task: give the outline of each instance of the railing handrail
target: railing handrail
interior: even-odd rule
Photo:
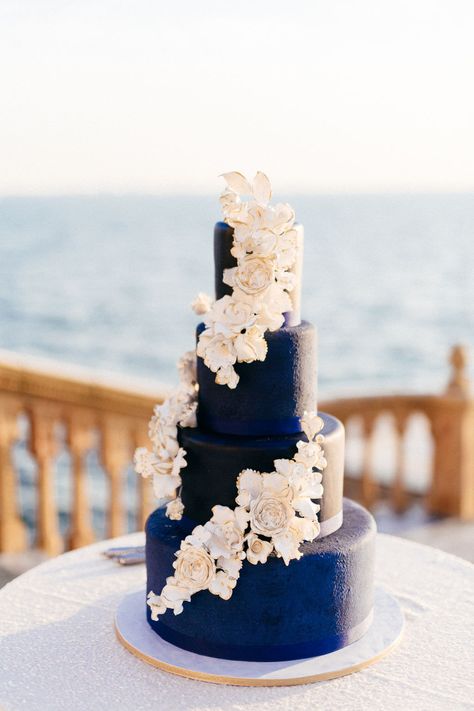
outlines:
[[[82,366],[61,363],[54,360],[31,356],[0,349],[0,392],[20,395],[26,398],[47,400],[65,406],[78,407],[127,415],[131,417],[149,417],[155,404],[162,401],[169,389],[159,383],[148,382],[142,379],[126,376],[121,376],[108,372],[99,372]]]

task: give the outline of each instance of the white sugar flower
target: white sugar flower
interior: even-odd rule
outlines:
[[[291,527],[297,534],[300,540],[305,541],[312,541],[319,535],[320,531],[320,527],[318,521],[313,521],[308,519],[304,517],[295,517]]]
[[[196,547],[200,547],[204,546],[211,537],[211,533],[207,530],[202,525],[198,525],[193,529],[192,533],[185,538],[183,543],[195,546]]]
[[[253,295],[258,294],[266,290],[269,286],[275,282],[275,273],[273,261],[269,258],[249,256],[243,258],[238,265],[234,278],[235,280],[235,285],[245,293]]]
[[[292,228],[295,220],[295,215],[294,211],[288,203],[277,203],[274,208],[271,217],[268,221],[272,229],[280,234],[289,230]]]
[[[178,586],[187,589],[192,592],[208,588],[216,573],[215,562],[209,553],[202,547],[196,547],[184,542],[177,554],[177,558],[173,565],[175,569],[174,577]]]
[[[194,402],[185,406],[183,410],[179,424],[183,427],[190,427],[194,428],[197,427],[197,401]]]
[[[186,352],[179,360],[177,366],[180,379],[181,382],[187,384],[194,386],[197,380],[196,367],[196,352],[195,350]]]
[[[225,173],[220,177],[223,177],[227,184],[229,189],[238,195],[250,195],[252,192],[252,188],[250,184],[245,177],[240,173],[236,171]]]
[[[217,301],[206,322],[213,325],[215,333],[221,333],[225,335],[238,334],[244,330],[250,328],[255,324],[257,317],[251,304],[235,300],[227,295]]]
[[[273,542],[276,553],[279,557],[283,558],[285,564],[289,565],[290,561],[294,559],[299,560],[303,555],[299,548],[301,540],[300,539],[299,532],[293,528],[289,528],[273,538]]]
[[[223,571],[218,571],[209,586],[209,591],[213,594],[218,596],[224,600],[228,600],[232,596],[232,592],[236,585],[236,579],[228,575]]]
[[[151,453],[146,447],[140,447],[136,449],[134,456],[134,465],[135,471],[143,477],[146,478],[154,476],[157,472],[160,465],[160,461],[155,454]]]
[[[212,508],[212,518],[205,524],[204,528],[210,532],[211,536],[206,544],[212,556],[216,558],[222,557],[227,558],[240,554],[243,548],[243,529],[240,520],[236,515],[235,511],[225,506],[217,505]]]
[[[320,509],[319,505],[313,503],[310,497],[304,496],[295,496],[293,503],[293,507],[296,512],[300,514],[303,518],[309,521],[317,521],[317,515]]]
[[[315,411],[305,411],[301,420],[301,424],[303,432],[305,433],[309,441],[314,440],[318,433],[323,429],[324,425],[324,421],[319,417]]]
[[[217,566],[221,569],[230,577],[236,579],[240,578],[239,577],[243,562],[242,558],[246,555],[237,554],[230,558],[220,557],[217,560]]]
[[[258,171],[253,181],[252,188],[252,192],[255,199],[258,203],[264,206],[270,201],[271,197],[271,185],[269,180],[267,176],[262,172]]]
[[[160,596],[167,608],[172,609],[175,615],[181,614],[183,610],[183,602],[189,602],[191,598],[192,592],[188,587],[179,583],[175,578],[170,576],[166,580],[166,584],[163,589]]]
[[[247,549],[247,559],[251,564],[264,563],[266,562],[268,557],[273,550],[273,544],[260,538],[253,533],[251,533],[246,537]]]
[[[301,463],[308,468],[314,467],[318,469],[324,469],[327,463],[324,454],[323,450],[319,443],[313,441],[305,442],[300,440],[297,444],[297,452],[294,457],[294,461]]]
[[[166,612],[167,607],[161,597],[157,595],[152,591],[150,591],[147,596],[147,604],[150,608],[151,612],[151,618],[154,622],[158,620],[158,616]]]
[[[290,498],[286,495],[281,493],[268,491],[264,493],[255,501],[250,504],[250,526],[252,531],[256,534],[271,538],[285,531],[289,526],[294,516],[294,510],[291,505]]]
[[[204,346],[202,350],[198,348],[198,355],[204,358],[204,362],[211,371],[216,372],[220,369],[232,365],[236,362],[236,358],[235,351],[232,340],[222,334],[218,334],[211,337]]]
[[[257,325],[264,330],[268,330],[272,332],[279,329],[284,324],[285,320],[283,313],[276,309],[270,304],[264,302],[260,304],[260,306],[257,321]]]
[[[154,494],[157,499],[170,498],[175,498],[176,490],[181,484],[181,478],[179,475],[163,474],[153,476],[153,488]]]
[[[240,199],[236,193],[232,190],[226,189],[222,193],[219,199],[224,214],[231,213],[240,202]]]
[[[173,458],[172,463],[171,474],[174,476],[178,475],[181,469],[187,466],[187,463],[185,458],[186,452],[183,448],[179,448],[177,453],[175,457]]]
[[[166,510],[166,516],[171,520],[181,520],[184,510],[184,505],[179,497],[167,503]]]
[[[266,304],[272,311],[277,311],[282,314],[292,310],[292,303],[289,294],[276,283],[274,283],[267,289],[265,293],[260,296],[261,302]]]
[[[256,361],[264,361],[268,350],[268,346],[260,328],[254,326],[236,336],[234,340],[234,346],[238,362],[243,362],[250,363]]]
[[[266,257],[275,255],[278,243],[278,238],[276,234],[268,229],[258,229],[248,239],[248,245],[251,251],[256,255],[262,257]]]
[[[220,368],[217,372],[215,381],[219,384],[228,385],[229,389],[234,389],[237,387],[239,380],[239,376],[236,372],[232,365],[231,365],[224,368]]]
[[[213,302],[212,298],[208,295],[200,291],[197,296],[191,304],[193,311],[198,315],[205,314],[209,312],[212,306]]]
[[[248,506],[252,500],[258,498],[263,488],[263,479],[261,473],[251,469],[245,469],[238,475],[237,482],[238,495],[235,502],[240,506]]]

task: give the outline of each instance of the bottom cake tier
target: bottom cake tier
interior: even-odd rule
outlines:
[[[305,658],[329,653],[355,642],[368,630],[372,620],[375,540],[376,526],[373,518],[368,511],[351,500],[344,499],[344,523],[338,531],[324,538],[302,545],[303,557],[286,566],[281,559],[270,557],[265,564],[252,565],[246,560],[231,598],[226,601],[206,591],[196,593],[179,616],[168,610],[156,622],[151,620],[150,610],[147,605],[148,624],[165,640],[188,651],[214,657],[247,661],[280,661]],[[185,532],[179,522],[168,520],[162,507],[149,516],[146,527],[147,593],[152,590],[158,594],[174,571],[172,564]]]

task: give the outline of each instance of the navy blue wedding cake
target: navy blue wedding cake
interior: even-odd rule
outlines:
[[[214,230],[215,300],[201,293],[192,305],[203,320],[196,332],[197,347],[179,361],[180,386],[156,409],[150,424],[151,451],[141,447],[135,454],[136,471],[152,480],[156,496],[169,502],[153,511],[146,524],[147,616],[152,629],[163,639],[183,649],[213,657],[249,661],[294,660],[326,654],[359,640],[372,624],[375,522],[363,507],[343,497],[344,453],[344,427],[335,417],[316,411],[317,366],[316,329],[300,317],[303,232],[288,204],[270,205],[270,185],[265,175],[259,172],[251,184],[239,173],[224,174],[228,186],[221,197],[224,219]]]

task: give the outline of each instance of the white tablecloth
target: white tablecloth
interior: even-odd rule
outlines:
[[[0,592],[0,707],[6,711],[21,709],[48,711],[107,711],[156,709],[161,711],[217,709],[254,711],[307,709],[336,710],[454,711],[474,708],[474,565],[431,548],[381,534],[378,538],[377,583],[396,596],[404,609],[407,625],[402,643],[388,657],[359,673],[322,683],[296,687],[252,688],[227,687],[179,678],[149,666],[126,651],[115,638],[113,624],[115,608],[125,593],[145,583],[144,565],[122,568],[98,554],[112,542],[104,542],[63,555],[37,567],[13,581]],[[114,544],[140,544],[143,540],[142,533],[114,540]]]

